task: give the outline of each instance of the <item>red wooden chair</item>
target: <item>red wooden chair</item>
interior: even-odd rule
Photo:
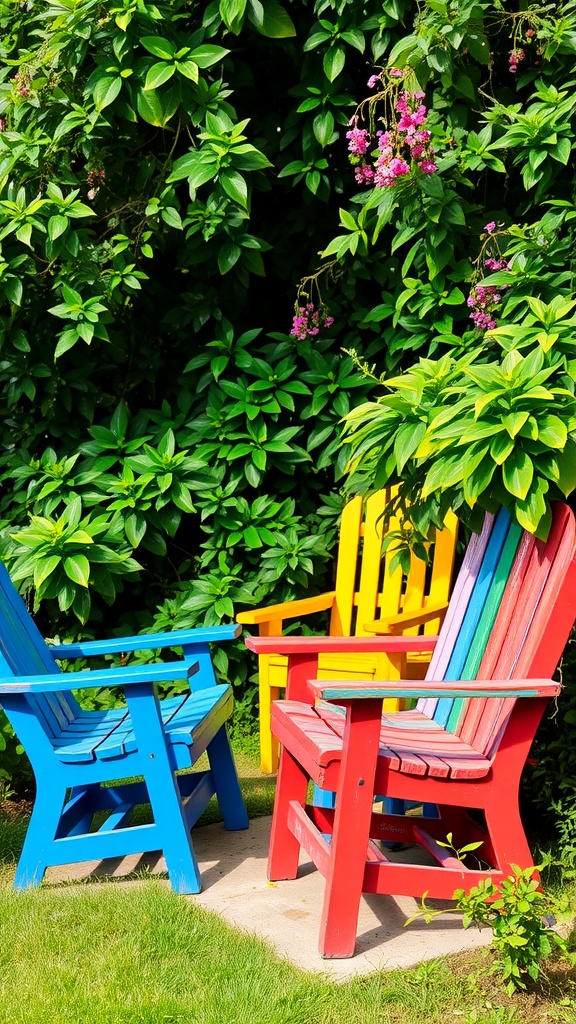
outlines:
[[[510,873],[512,863],[525,868],[533,863],[517,806],[521,772],[548,699],[559,692],[560,685],[551,681],[576,616],[575,518],[565,505],[555,506],[551,536],[544,544],[510,523],[505,513],[487,520],[482,536],[472,538],[440,637],[346,638],[249,638],[246,643],[254,652],[279,652],[290,657],[287,699],[273,704],[272,728],[282,745],[269,860],[270,880],[296,878],[300,846],[306,851],[327,880],[320,933],[320,955],[327,957],[353,956],[361,892],[451,898],[457,887],[468,891],[487,876],[497,881]],[[315,680],[318,653],[348,651],[404,653],[418,648],[435,649],[427,680],[421,683],[335,682]],[[439,819],[374,813],[374,795],[438,805]],[[436,864],[390,863],[377,841],[400,841],[422,845]],[[452,832],[455,850],[472,841],[482,842],[479,866],[469,866],[441,845]],[[309,779],[322,789],[336,791],[336,810],[305,804]],[[382,698],[390,695],[420,699],[416,709],[382,717]]]

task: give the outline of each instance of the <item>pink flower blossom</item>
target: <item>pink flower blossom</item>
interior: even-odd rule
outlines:
[[[493,271],[505,270],[509,269],[508,261],[504,258],[497,259],[493,258],[488,258],[484,260],[484,266]]]
[[[485,231],[489,233],[491,233],[495,230],[496,226],[496,224],[494,221],[490,221],[489,223],[485,225],[484,230]]]
[[[297,313],[293,318],[293,324],[290,334],[299,340],[303,341],[310,337],[315,337],[319,334],[321,326],[328,328],[334,324],[334,318],[328,315],[326,308],[322,306],[317,310],[312,302],[306,305],[298,307]]]
[[[356,181],[359,185],[372,183],[374,179],[374,171],[369,165],[364,165],[362,166],[357,166],[354,170]]]
[[[391,77],[396,78],[403,78],[405,74],[404,70],[397,68],[391,68],[388,73]]]
[[[348,149],[351,154],[360,156],[364,154],[368,148],[369,138],[367,130],[354,127],[350,131],[346,133],[346,137],[349,141]]]
[[[437,171],[437,165],[431,160],[423,160],[418,164],[423,173],[427,174],[431,174]]]
[[[367,84],[370,89],[374,88],[378,82],[381,82],[381,75],[372,75],[369,79]]]

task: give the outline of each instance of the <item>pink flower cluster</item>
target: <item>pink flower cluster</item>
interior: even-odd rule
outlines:
[[[14,84],[18,93],[22,98],[27,99],[30,97],[30,88],[32,80],[32,77],[30,73],[27,69],[21,69],[15,76],[12,83]]]
[[[88,172],[86,182],[90,186],[86,197],[91,200],[95,199],[106,176],[105,170],[101,169],[93,169]]]
[[[493,317],[494,307],[501,302],[501,296],[497,288],[493,286],[487,286],[477,285],[472,290],[467,300],[467,304],[469,308],[474,309],[470,316],[476,328],[483,331],[492,329],[496,327],[496,321]]]
[[[509,264],[507,260],[502,257],[498,259],[491,257],[484,260],[484,266],[492,271],[507,270],[509,269]],[[503,288],[508,286],[502,286]]]
[[[351,130],[346,133],[346,137],[349,141],[348,148],[350,153],[356,156],[361,156],[365,154],[369,144],[369,132],[365,129],[361,129],[355,126],[351,128]]]
[[[433,174],[438,168],[433,159],[434,151],[431,145],[431,132],[425,127],[428,110],[422,101],[426,95],[422,92],[403,92],[397,100],[396,111],[400,116],[398,122],[390,130],[377,132],[378,152],[373,168],[364,159],[370,143],[368,130],[358,128],[356,118],[352,122],[353,126],[346,136],[349,141],[349,149],[355,168],[355,176],[358,184],[373,185],[380,188],[394,186],[398,178],[409,173],[414,163],[424,174]]]
[[[509,72],[513,74],[517,73],[518,64],[525,59],[526,55],[525,51],[522,49],[514,49],[510,54],[508,59],[509,67]]]
[[[295,337],[299,340],[303,341],[310,337],[314,337],[318,335],[321,327],[329,328],[334,322],[334,317],[327,315],[327,309],[321,305],[319,309],[316,309],[313,303],[309,303],[305,306],[299,306],[296,314],[293,319],[293,323],[290,335]]]

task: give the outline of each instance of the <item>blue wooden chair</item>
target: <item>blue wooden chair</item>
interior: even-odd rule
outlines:
[[[0,702],[30,759],[37,784],[37,795],[14,883],[16,890],[39,885],[48,866],[162,850],[173,889],[179,893],[195,893],[201,890],[201,879],[189,831],[215,793],[227,829],[236,830],[249,827],[226,729],[233,707],[231,686],[216,684],[208,643],[234,639],[242,628],[232,625],[50,647],[45,642],[4,567],[0,563]],[[174,661],[62,674],[56,660],[182,646],[183,658]],[[71,689],[122,686],[127,706],[105,711],[83,711]],[[177,680],[191,680],[186,693],[159,701],[156,684]],[[134,806],[148,803],[152,806],[153,824],[131,824],[127,821]],[[192,768],[206,750],[210,769],[178,775],[179,770]],[[96,812],[108,812],[103,822],[93,820]]]

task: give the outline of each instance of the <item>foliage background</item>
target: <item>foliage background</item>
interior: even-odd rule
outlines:
[[[320,589],[328,582],[347,452],[339,447],[339,420],[379,388],[379,374],[396,375],[399,401],[374,444],[372,413],[357,486],[379,483],[393,470],[411,484],[440,457],[454,460],[429,480],[421,530],[450,503],[463,514],[488,501],[492,478],[501,482],[499,494],[536,527],[553,488],[570,490],[573,462],[573,199],[575,4],[433,0],[181,0],[153,5],[140,0],[0,0],[0,547],[14,577],[31,596],[43,632],[62,638],[169,628],[230,619],[239,607]],[[413,170],[392,189],[358,189],[346,150],[346,133],[370,75],[392,65],[407,70],[406,88],[424,88],[439,171],[426,177]],[[483,406],[487,435],[468,438],[464,461],[444,436],[418,461],[415,454],[435,408],[463,400],[456,413],[473,433],[478,400],[496,390]],[[486,254],[506,257],[508,268],[492,276],[492,285],[507,285],[494,336],[472,329],[466,296],[486,275]],[[308,299],[327,303],[336,321],[331,329],[303,342],[288,335],[296,284],[305,273]],[[248,723],[254,692],[240,649],[216,652],[218,671],[238,686],[240,722]],[[13,778],[21,754],[4,730],[0,771]],[[488,389],[467,371],[474,362],[505,376]],[[526,395],[545,369],[553,391],[538,403]],[[416,353],[428,359],[423,371],[410,368]],[[363,107],[367,124],[384,109]],[[537,437],[526,420],[536,409]],[[563,807],[576,795],[568,782]]]

